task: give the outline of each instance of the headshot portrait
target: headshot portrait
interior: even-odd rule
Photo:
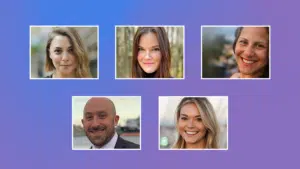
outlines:
[[[271,79],[270,72],[270,26],[202,26],[202,78],[217,78],[240,79]]]
[[[201,150],[228,150],[228,96],[212,96],[208,97],[194,96],[173,96],[167,97],[163,97],[159,97],[159,134],[160,132],[159,141],[159,146],[160,150],[174,150],[178,149]]]
[[[142,78],[155,79],[159,78],[182,79],[184,78],[184,27],[182,26],[116,26],[116,78],[119,79],[135,79]]]
[[[30,79],[81,79],[83,78],[98,79],[98,27],[96,26],[30,26]]]
[[[72,101],[72,150],[110,150],[123,149],[132,150],[140,150],[140,129],[141,107],[141,101],[140,97],[134,96],[123,97],[115,96],[101,97],[73,96]]]

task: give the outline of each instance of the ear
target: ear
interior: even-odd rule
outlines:
[[[117,126],[118,125],[119,117],[117,114],[114,119],[114,125]]]
[[[82,125],[84,125],[84,120],[82,118],[81,123],[82,121]]]

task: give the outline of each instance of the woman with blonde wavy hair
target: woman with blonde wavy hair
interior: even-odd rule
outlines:
[[[213,107],[207,98],[197,97],[186,97],[182,99],[177,107],[176,114],[176,128],[178,132],[178,136],[177,140],[172,148],[179,149],[218,149],[218,141],[219,129],[218,124],[215,113]]]
[[[91,78],[91,72],[90,74],[88,55],[85,48],[83,43],[78,33],[75,28],[69,27],[55,27],[49,34],[46,49],[46,62],[45,69],[49,72],[54,72],[46,78]]]

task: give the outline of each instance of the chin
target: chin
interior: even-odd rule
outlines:
[[[145,73],[146,73],[150,74],[155,72],[157,70],[153,69],[143,69]]]

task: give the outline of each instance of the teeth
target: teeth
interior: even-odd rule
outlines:
[[[186,131],[187,134],[193,135],[197,133],[198,132],[190,132]]]
[[[251,64],[255,62],[253,61],[251,61],[243,59],[242,58],[243,62],[244,62],[248,64]]]

